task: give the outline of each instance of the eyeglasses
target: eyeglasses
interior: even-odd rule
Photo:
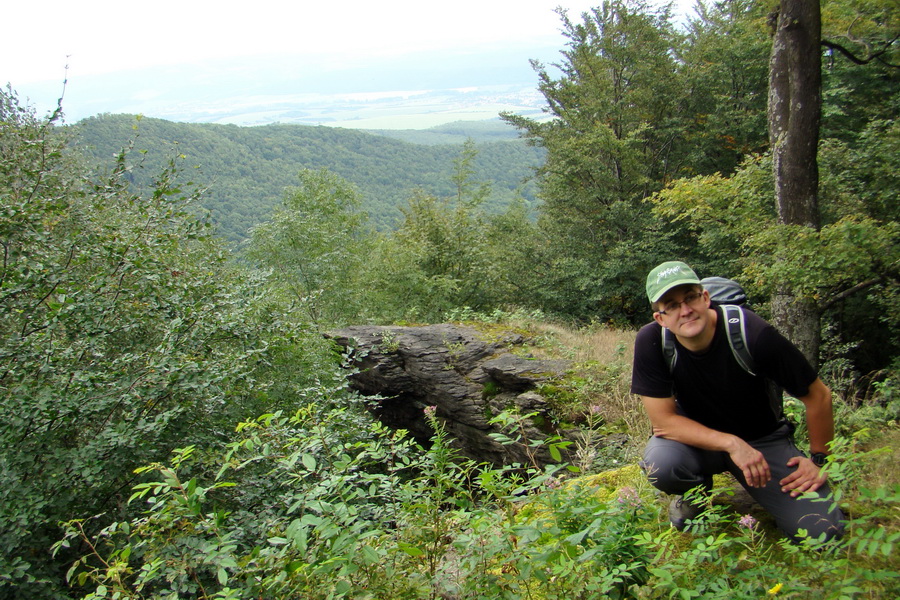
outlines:
[[[657,312],[662,315],[672,314],[680,312],[682,305],[687,305],[694,308],[703,297],[703,293],[692,292],[687,294],[686,294],[681,302],[672,301],[667,303],[663,308],[664,309]]]

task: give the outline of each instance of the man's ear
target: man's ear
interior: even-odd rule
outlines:
[[[661,314],[657,311],[656,310],[653,314],[653,316],[654,320],[663,327],[666,328],[666,326],[663,321],[663,315]]]

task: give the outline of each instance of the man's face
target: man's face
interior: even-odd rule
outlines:
[[[710,323],[709,309],[710,305],[709,293],[698,286],[690,285],[683,285],[670,290],[657,302],[657,310],[654,314],[654,318],[660,325],[669,329],[677,336],[683,338],[693,338],[702,334]]]

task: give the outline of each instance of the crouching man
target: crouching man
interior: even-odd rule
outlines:
[[[669,507],[670,520],[679,530],[702,510],[683,499],[685,492],[697,486],[711,487],[713,474],[729,471],[764,509],[774,517],[779,528],[795,541],[801,528],[815,539],[824,533],[827,539],[841,536],[843,514],[826,501],[816,501],[805,492],[814,492],[821,497],[830,492],[821,470],[834,434],[831,393],[800,351],[763,319],[743,307],[744,340],[754,363],[752,373],[742,366],[729,341],[723,309],[712,301],[693,270],[683,262],[673,261],[661,264],[648,274],[646,289],[655,319],[639,331],[635,345],[631,392],[640,396],[653,428],[653,436],[646,447],[641,464],[653,485],[665,493],[676,495]],[[770,399],[767,378],[804,403],[812,457],[805,456],[794,444],[791,426]],[[664,355],[665,336],[673,337],[675,355]]]

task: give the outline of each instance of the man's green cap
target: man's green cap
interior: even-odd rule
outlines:
[[[651,303],[657,302],[666,292],[675,287],[687,284],[700,284],[700,280],[692,269],[686,263],[679,261],[667,261],[652,269],[647,278],[646,287],[647,294]]]

